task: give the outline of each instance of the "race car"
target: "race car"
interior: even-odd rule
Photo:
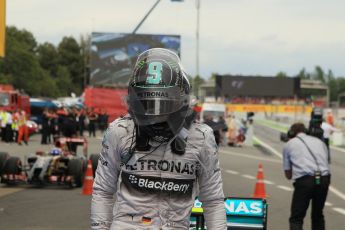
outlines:
[[[35,155],[27,157],[23,164],[19,157],[12,157],[5,153],[0,153],[0,174],[1,182],[10,185],[15,185],[21,183],[26,183],[40,185],[54,184],[59,185],[67,185],[70,187],[81,187],[83,184],[84,175],[87,168],[87,161],[85,155],[77,155],[75,151],[71,151],[71,149],[76,149],[77,144],[86,144],[81,139],[63,138],[58,138],[55,143],[55,147],[48,152],[37,151]]]
[[[233,197],[227,197],[224,201],[224,206],[226,214],[227,224],[227,230],[267,230],[267,226],[268,204],[265,198],[255,198]],[[192,209],[190,220],[190,226],[189,230],[206,230],[205,221],[203,214],[202,204],[197,198]]]

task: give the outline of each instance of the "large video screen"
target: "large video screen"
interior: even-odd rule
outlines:
[[[91,44],[91,52],[90,85],[96,86],[99,85],[106,85],[123,86],[127,85],[130,76],[138,55],[144,51],[151,48],[166,48],[176,52],[180,57],[180,48],[181,40],[179,35],[161,35],[139,34],[111,33],[92,33]]]
[[[217,96],[225,96],[232,97],[236,96],[247,97],[292,97],[297,94],[298,96],[300,89],[300,79],[296,78],[284,77],[286,78],[270,77],[244,76],[218,75],[216,77],[216,86],[218,94]]]

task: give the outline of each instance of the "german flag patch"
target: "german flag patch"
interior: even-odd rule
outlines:
[[[151,224],[152,220],[151,218],[147,217],[142,217],[142,223],[145,224]]]

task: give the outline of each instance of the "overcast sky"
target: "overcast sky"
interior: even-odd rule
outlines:
[[[201,0],[200,17],[200,72],[203,78],[207,78],[213,73],[225,74],[260,75],[274,75],[281,70],[289,75],[295,75],[304,67],[311,72],[316,64],[326,70],[331,69],[336,76],[345,76],[345,0],[339,0]],[[7,24],[27,29],[33,33],[39,43],[50,42],[57,44],[63,36],[73,36],[78,38],[80,34],[87,34],[93,32],[111,32],[128,33],[132,32],[141,19],[157,0],[7,0]],[[196,13],[195,0],[185,0],[181,3],[162,0],[142,26],[137,33],[168,34],[174,34],[181,35],[181,57],[186,70],[192,75],[196,74],[195,61]]]

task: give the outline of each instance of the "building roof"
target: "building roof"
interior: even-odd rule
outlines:
[[[323,89],[327,90],[328,88],[327,84],[322,82],[319,80],[303,79],[301,79],[300,88],[303,89]]]

